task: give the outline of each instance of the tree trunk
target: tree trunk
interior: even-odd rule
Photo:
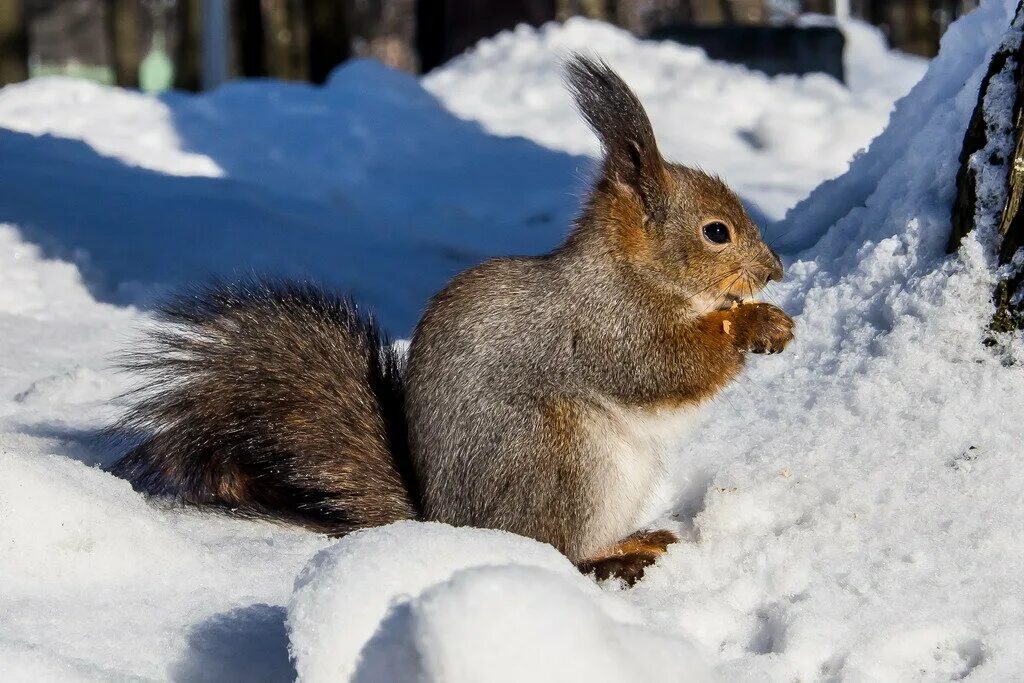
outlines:
[[[445,17],[443,0],[417,0],[416,8],[415,48],[419,57],[420,69],[424,73],[442,64],[446,58],[446,51],[444,35]]]
[[[254,78],[265,77],[267,73],[264,20],[259,0],[236,0],[233,9],[237,40],[237,64],[240,75],[245,78]]]
[[[733,21],[743,24],[760,25],[766,23],[768,17],[768,13],[766,5],[766,0],[729,0]]]
[[[725,23],[735,23],[736,19],[735,15],[733,11],[732,0],[719,0],[719,5],[722,16]]]
[[[834,8],[832,0],[805,0],[803,7],[804,11],[819,14],[831,14],[834,10]]]
[[[351,57],[351,43],[346,9],[347,3],[330,0],[305,0],[306,13],[309,37],[309,77],[315,83],[324,83],[332,69]]]
[[[419,0],[361,0],[357,2],[348,1],[344,18],[352,56],[373,58],[391,67],[410,72],[418,72],[421,67],[421,59],[417,51],[418,40],[426,40],[427,54],[438,54],[430,49],[430,32],[435,32],[436,43],[443,51],[443,12],[436,14],[440,5]]]
[[[23,0],[0,0],[0,85],[21,81],[28,78],[28,23]]]
[[[427,23],[419,30],[418,44],[421,48],[422,68],[426,71],[459,54],[476,44],[480,39],[492,36],[501,31],[511,29],[520,24],[538,26],[546,22],[555,20],[558,14],[558,0],[505,0],[498,2],[486,0],[421,0],[421,5],[428,4],[429,12],[421,7],[419,18]],[[441,28],[441,41],[426,40],[423,30],[428,26],[434,30],[439,21]]]
[[[266,33],[267,67],[270,76],[286,80],[306,80],[309,72],[308,32],[304,23],[305,17],[304,7],[299,0],[263,0],[262,4]]]
[[[139,68],[141,61],[141,44],[139,32],[140,14],[138,0],[108,0],[106,8],[106,23],[113,71],[116,84],[122,87],[138,88],[139,83]]]
[[[199,91],[201,87],[201,73],[202,15],[201,0],[178,0],[177,5],[178,38],[175,53],[176,57],[175,82],[175,87],[184,90]]]
[[[976,227],[984,226],[992,228],[999,243],[999,265],[1009,265],[1024,244],[1024,212],[1021,207],[1024,194],[1024,117],[1021,112],[1024,101],[1024,43],[1018,43],[1016,48],[1004,47],[997,51],[992,58],[980,90],[978,101],[967,129],[960,156],[960,167],[957,178],[957,194],[951,217],[952,228],[947,250],[951,253],[958,249],[964,237]],[[995,312],[990,326],[995,333],[1024,329],[1023,273],[1019,263],[1013,273],[999,282],[994,293]],[[1005,179],[1002,191],[993,196],[989,193],[978,191],[982,176],[994,174]],[[998,109],[1005,99],[993,96],[986,108],[986,96],[993,88],[1015,87],[1016,95],[1011,107]],[[1024,13],[1024,1],[1018,4],[1014,24]],[[990,122],[1004,122],[1001,126]]]

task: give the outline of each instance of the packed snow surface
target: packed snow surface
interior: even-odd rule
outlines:
[[[921,75],[922,63],[885,51],[869,28],[850,25],[850,90],[821,77],[767,79],[674,45],[643,42],[584,21],[499,36],[422,82],[364,61],[339,68],[326,88],[247,81],[198,97],[171,95],[159,100],[73,81],[42,80],[0,90],[0,615],[0,677],[4,680],[420,680],[424,681],[1013,680],[1024,670],[1024,469],[1024,345],[1018,337],[983,346],[993,276],[991,235],[973,235],[955,258],[944,255],[959,147],[990,52],[1004,37],[1016,3],[990,0],[952,27],[921,83],[898,105],[885,132],[846,168],[851,155],[882,129],[893,99]],[[765,231],[786,253],[788,279],[769,294],[798,319],[797,341],[784,355],[753,359],[742,379],[706,408],[701,426],[673,453],[655,522],[684,536],[634,590],[593,583],[548,546],[502,532],[407,522],[332,541],[316,534],[149,502],[100,468],[119,455],[95,434],[124,407],[116,397],[132,380],[110,370],[110,355],[132,343],[154,293],[205,274],[266,270],[332,281],[376,307],[395,334],[407,334],[426,298],[454,272],[493,254],[540,252],[562,239],[597,150],[558,87],[557,56],[582,46],[598,51],[631,80],[650,109],[666,156],[720,172],[771,220],[828,177],[839,174]]]

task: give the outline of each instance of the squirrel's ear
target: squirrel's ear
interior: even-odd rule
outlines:
[[[666,179],[664,163],[657,146],[650,121],[640,101],[621,78],[602,60],[576,53],[565,65],[566,79],[581,114],[600,139],[605,150],[604,175],[612,183],[627,186],[640,200],[649,219],[660,222],[665,212]]]

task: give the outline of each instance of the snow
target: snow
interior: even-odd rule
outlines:
[[[956,258],[944,255],[959,147],[990,52],[1001,40],[1017,3],[991,0],[953,25],[926,74],[867,152],[848,158],[883,128],[894,98],[922,73],[921,62],[884,51],[866,27],[850,24],[851,90],[820,77],[771,79],[713,62],[684,47],[638,41],[609,28],[583,21],[498,36],[421,83],[367,61],[340,68],[326,88],[268,82],[233,83],[207,95],[152,98],[68,80],[46,79],[0,90],[0,613],[0,679],[19,680],[478,680],[1011,680],[1024,671],[1024,475],[1018,465],[1024,440],[1024,343],[1018,336],[984,347],[994,260],[991,231],[971,235]],[[133,343],[153,293],[203,275],[259,269],[322,278],[376,306],[393,332],[406,334],[426,299],[454,272],[493,254],[539,252],[562,239],[596,149],[560,94],[555,59],[573,47],[595,47],[637,85],[669,157],[721,172],[772,219],[822,184],[765,233],[785,251],[788,278],[765,295],[797,316],[797,342],[783,355],[754,359],[739,381],[711,405],[671,465],[656,522],[684,536],[632,591],[583,578],[552,548],[507,533],[407,522],[333,541],[315,534],[146,501],[99,468],[118,455],[96,432],[124,407],[117,397],[132,381],[110,369],[111,354]]]
[[[453,274],[495,253],[521,253],[555,245],[574,211],[571,195],[583,186],[574,171],[588,161],[548,150],[524,139],[494,139],[474,124],[451,115],[411,77],[364,60],[340,68],[326,89],[294,84],[247,82],[231,84],[201,98],[170,94],[163,101],[64,79],[40,79],[0,91],[0,156],[20,172],[6,175],[0,213],[23,230],[51,256],[78,263],[93,296],[111,303],[147,303],[160,287],[205,278],[212,272],[234,275],[251,269],[316,278],[354,292],[359,299],[373,303],[393,330],[406,334],[416,322],[422,303]],[[75,138],[81,100],[102,111],[82,139]],[[39,115],[28,114],[30,102],[38,100]],[[145,144],[125,147],[135,137]]]
[[[288,609],[289,633],[300,679],[313,681],[346,680],[381,681],[415,680],[453,682],[547,680],[668,680],[682,674],[697,682],[709,675],[706,667],[688,642],[646,629],[640,612],[616,595],[602,591],[550,546],[501,531],[453,528],[435,523],[405,522],[354,534],[318,554],[300,575]],[[378,590],[368,592],[352,577],[371,577]],[[647,655],[637,662],[638,650]]]
[[[223,652],[218,637],[237,649],[239,640],[281,635],[254,658],[260,668],[290,673],[281,606],[288,598],[293,577],[325,540],[302,533],[150,505],[127,485],[93,466],[109,462],[114,455],[95,440],[95,430],[111,418],[110,400],[127,386],[109,369],[108,354],[123,344],[140,318],[139,312],[96,302],[88,295],[74,266],[41,258],[37,248],[23,241],[11,226],[0,225],[0,397],[0,614],[0,678],[9,681],[124,679],[130,677],[160,679],[180,671],[215,670],[221,658],[229,656],[235,673],[249,660]],[[226,636],[219,636],[223,619],[232,622]]]
[[[665,156],[719,172],[740,194],[776,220],[823,179],[843,173],[851,156],[885,125],[894,99],[904,95],[925,71],[925,60],[886,50],[880,31],[857,20],[843,26],[847,36],[846,58],[850,89],[823,75],[771,78],[734,65],[708,61],[702,51],[668,42],[638,42],[623,30],[575,17],[562,26],[550,25],[537,31],[523,27],[488,40],[425,79],[423,85],[459,114],[480,120],[487,130],[501,135],[523,135],[554,149],[593,156],[599,153],[598,142],[576,114],[561,79],[560,60],[573,51],[595,51],[622,75],[645,103]]]

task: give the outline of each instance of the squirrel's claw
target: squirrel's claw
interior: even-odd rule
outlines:
[[[758,302],[742,305],[731,310],[735,330],[736,347],[742,351],[760,354],[780,354],[794,338],[794,321],[780,308],[771,304]]]

